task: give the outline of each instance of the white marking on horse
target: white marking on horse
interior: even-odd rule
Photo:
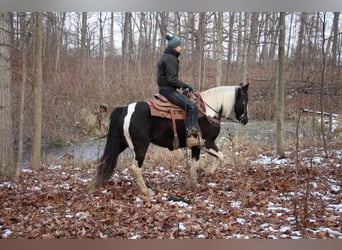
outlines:
[[[125,138],[128,145],[130,149],[134,150],[134,147],[131,136],[129,132],[129,129],[132,116],[135,110],[136,103],[131,103],[133,104],[129,104],[127,108],[127,113],[124,119],[123,129]]]
[[[236,86],[222,86],[211,89],[209,89],[201,93],[203,99],[207,106],[206,109],[206,115],[213,117],[217,116],[217,112],[222,111],[222,115],[227,118],[232,115],[234,114],[234,106],[235,100]]]

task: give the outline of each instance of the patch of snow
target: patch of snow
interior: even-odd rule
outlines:
[[[340,186],[335,185],[331,185],[331,189],[336,192],[339,192],[341,188]]]
[[[134,235],[136,236],[133,236],[129,239],[140,239],[142,237],[139,235]]]
[[[5,181],[7,182],[0,183],[0,187],[5,187],[11,189],[9,188],[14,188],[14,185],[9,181]]]
[[[236,219],[239,224],[244,225],[246,222],[246,220],[242,218],[238,218]]]
[[[241,202],[242,201],[235,201],[231,202],[231,207],[240,208]]]
[[[27,187],[27,190],[32,191],[40,191],[41,189],[42,188],[37,186],[35,187]]]
[[[180,201],[174,202],[176,201],[170,201],[168,202],[172,205],[178,205],[180,207],[185,207],[190,209],[193,207],[188,204],[188,203]]]
[[[274,206],[276,205],[272,202],[269,202],[267,206],[268,206],[268,210],[285,210],[283,211],[288,212],[291,211],[287,208]],[[280,215],[282,215],[281,213]]]
[[[259,154],[259,159],[255,160],[256,161],[251,161],[251,164],[263,164],[261,165],[273,164],[271,163],[278,165],[284,164],[288,163],[288,159],[275,159],[271,157],[262,155],[263,154]]]
[[[342,204],[335,204],[337,205],[333,204],[332,204],[328,205],[327,211],[328,210],[334,210],[338,212],[342,212]]]
[[[215,183],[208,183],[207,185],[212,187],[216,187],[218,185]]]
[[[143,202],[143,200],[138,197],[136,197],[135,202]]]
[[[33,171],[31,169],[23,168],[22,167],[21,172],[26,173],[32,173]]]
[[[2,238],[8,238],[12,233],[12,231],[8,229],[5,229],[4,233],[2,234]]]
[[[103,190],[102,192],[101,190],[101,193],[106,194],[111,194],[111,192],[107,190]]]
[[[62,166],[60,165],[52,165],[48,166],[48,169],[51,170],[61,170],[62,168]]]
[[[291,231],[291,228],[287,226],[282,226],[279,231],[285,233],[283,232],[290,231]]]
[[[321,157],[313,157],[313,162],[318,163],[320,163],[324,161],[325,160]]]
[[[321,232],[323,231],[329,233],[330,236],[335,237],[342,237],[342,233],[338,231],[334,230],[333,230],[329,228],[320,227],[318,230],[315,230],[307,229],[315,233]]]
[[[179,229],[183,231],[186,230],[186,226],[185,228],[184,223],[181,222],[179,223],[178,224]]]
[[[71,189],[71,185],[70,187],[69,183],[65,182],[64,183],[55,185],[55,189],[61,188],[66,190],[70,190]]]

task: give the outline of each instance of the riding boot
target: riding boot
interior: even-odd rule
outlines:
[[[186,140],[187,147],[188,147],[192,148],[190,147],[197,146],[202,147],[204,144],[204,140],[198,136],[197,135],[197,139],[194,135],[192,135],[186,138]]]
[[[187,134],[186,143],[187,147],[191,147],[196,146],[202,147],[203,146],[205,142],[203,138],[201,137],[200,133],[198,134],[196,129],[189,129],[187,130]]]

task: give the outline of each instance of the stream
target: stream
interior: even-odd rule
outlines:
[[[275,146],[276,140],[276,121],[250,121],[247,125],[243,126],[241,124],[228,122],[226,123],[221,123],[221,132],[219,136],[216,141],[219,143],[221,139],[222,140],[227,137],[227,134],[234,137],[239,137],[246,138],[246,140],[251,140],[263,142],[267,142]],[[101,156],[106,142],[106,138],[103,138],[66,146],[55,148],[50,148],[44,153],[43,157],[49,155],[57,158],[58,162],[62,160],[63,156],[68,155],[72,155],[74,160],[80,160],[91,161],[96,160]],[[286,139],[293,138],[295,137],[295,121],[287,121],[285,125],[285,129]]]

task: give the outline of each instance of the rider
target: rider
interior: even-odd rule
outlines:
[[[157,81],[159,88],[159,93],[167,98],[171,102],[175,104],[185,110],[187,114],[186,121],[186,142],[188,147],[196,146],[200,146],[203,142],[199,137],[197,132],[198,122],[197,118],[198,114],[198,109],[195,103],[193,102],[184,95],[177,91],[178,88],[193,90],[192,86],[183,82],[178,79],[179,67],[179,62],[178,58],[182,49],[180,40],[177,36],[166,35],[166,39],[168,40],[168,45],[160,59],[157,65]]]

